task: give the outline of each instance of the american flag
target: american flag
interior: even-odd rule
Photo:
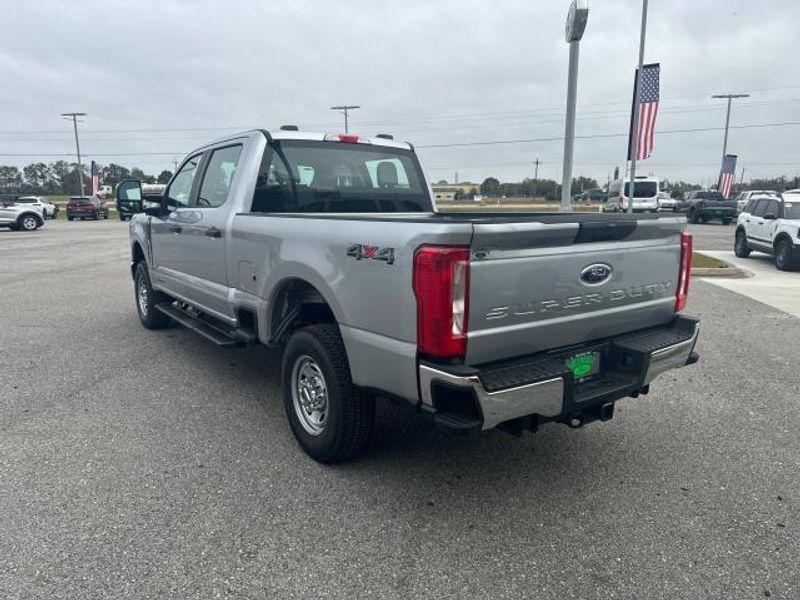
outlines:
[[[735,171],[737,159],[737,155],[726,154],[723,160],[722,165],[718,189],[726,200],[730,197],[735,179]]]
[[[99,188],[100,170],[99,166],[95,161],[91,161],[91,174],[92,194],[93,198],[97,196]]]
[[[638,142],[636,160],[644,160],[652,154],[654,143],[654,131],[659,104],[660,84],[660,62],[643,66],[642,79],[642,85],[639,108],[639,120],[637,136]],[[629,146],[628,153],[629,159],[633,160],[633,137],[629,134]],[[633,131],[633,112],[632,114],[630,130]],[[635,99],[636,78],[634,88],[634,103]]]

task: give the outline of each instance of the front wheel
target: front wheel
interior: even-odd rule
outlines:
[[[748,245],[745,230],[738,230],[735,237],[734,250],[735,255],[740,258],[747,258],[751,255],[751,250]]]
[[[775,260],[777,269],[783,271],[790,271],[798,267],[797,261],[793,257],[793,244],[788,238],[783,238],[777,242],[775,249]]]
[[[375,408],[374,399],[353,385],[346,351],[337,324],[319,324],[302,328],[291,337],[284,352],[282,375],[285,411],[293,432],[301,448],[313,459],[322,463],[335,463],[357,456],[369,442],[373,428]]]
[[[730,218],[722,218],[722,224],[726,226],[729,225],[732,221],[732,219]]]
[[[151,283],[149,276],[149,272],[144,261],[138,263],[135,273],[134,282],[135,297],[137,312],[141,322],[147,329],[160,329],[169,325],[170,321],[169,317],[155,308],[158,303],[169,302],[169,298],[164,294],[153,289]]]

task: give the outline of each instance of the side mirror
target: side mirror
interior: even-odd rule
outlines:
[[[777,215],[774,213],[766,213],[763,218],[766,220],[773,220],[777,219]]]
[[[116,201],[137,202],[141,202],[142,196],[141,182],[137,180],[122,180],[117,186],[115,194]]]

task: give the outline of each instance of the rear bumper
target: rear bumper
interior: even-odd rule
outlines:
[[[548,421],[591,420],[592,415],[600,418],[614,410],[605,409],[617,399],[645,392],[650,382],[661,373],[696,362],[698,357],[694,350],[699,330],[699,321],[679,315],[672,323],[666,326],[603,340],[564,352],[558,351],[496,363],[480,368],[458,367],[421,363],[419,367],[419,378],[422,407],[430,412],[447,415],[444,422],[463,423],[476,420],[484,430],[512,420],[523,418],[533,419],[533,425]],[[596,351],[600,352],[601,372],[591,380],[577,382],[565,365],[565,356],[583,351]]]
[[[729,218],[734,219],[737,215],[737,209],[734,207],[708,207],[704,208],[695,209],[698,217],[723,218]]]

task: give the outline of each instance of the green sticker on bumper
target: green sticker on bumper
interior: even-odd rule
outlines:
[[[580,379],[597,372],[598,353],[594,352],[587,352],[572,356],[567,361],[567,365],[577,379]]]

